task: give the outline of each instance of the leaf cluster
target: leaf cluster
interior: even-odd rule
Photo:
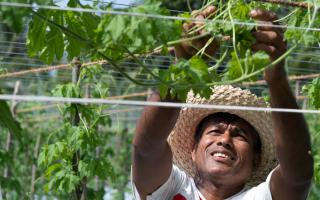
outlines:
[[[306,85],[305,85],[303,89],[305,93],[307,93],[310,103],[314,108],[319,109],[320,109],[320,78],[316,78],[310,84]]]

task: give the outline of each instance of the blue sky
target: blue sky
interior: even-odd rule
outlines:
[[[115,3],[122,4],[126,4],[124,5],[129,4],[135,2],[135,0],[108,0],[108,2],[111,1]],[[66,6],[64,5],[69,1],[67,0],[61,0],[63,1],[59,1],[58,5],[62,6]],[[86,3],[90,1],[85,1]]]
[[[133,0],[115,0],[112,2],[123,4],[129,4],[135,1]]]

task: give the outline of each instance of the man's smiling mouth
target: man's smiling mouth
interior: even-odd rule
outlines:
[[[234,159],[234,157],[227,153],[223,152],[214,152],[210,154],[212,156],[216,158],[220,158],[229,159],[233,161]]]

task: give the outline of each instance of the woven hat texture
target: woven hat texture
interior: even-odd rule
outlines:
[[[177,122],[173,130],[169,136],[168,141],[171,147],[173,154],[174,162],[179,168],[183,170],[189,175],[193,177],[195,173],[195,169],[192,161],[191,154],[194,144],[194,137],[197,125],[208,115],[218,112],[225,112],[234,114],[244,119],[254,127],[258,133],[261,141],[261,160],[259,165],[253,172],[246,185],[246,187],[250,187],[262,182],[265,181],[267,176],[276,165],[275,153],[274,134],[270,112],[235,110],[213,109],[207,109],[183,108],[180,112]],[[198,104],[204,104],[238,106],[261,107],[268,107],[264,99],[258,97],[247,90],[243,90],[240,88],[236,88],[229,85],[227,86],[217,86],[213,88],[213,93],[209,99],[201,98],[198,96],[194,97],[192,92],[188,93],[187,103]]]

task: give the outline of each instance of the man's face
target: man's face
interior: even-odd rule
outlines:
[[[243,120],[238,120],[232,123],[220,122],[215,122],[209,121],[204,123],[202,136],[198,144],[196,144],[192,153],[192,158],[198,173],[201,179],[212,179],[227,184],[229,183],[243,185],[249,177],[253,169],[253,163],[255,158],[254,149],[254,141],[257,137],[255,132],[249,124]]]

